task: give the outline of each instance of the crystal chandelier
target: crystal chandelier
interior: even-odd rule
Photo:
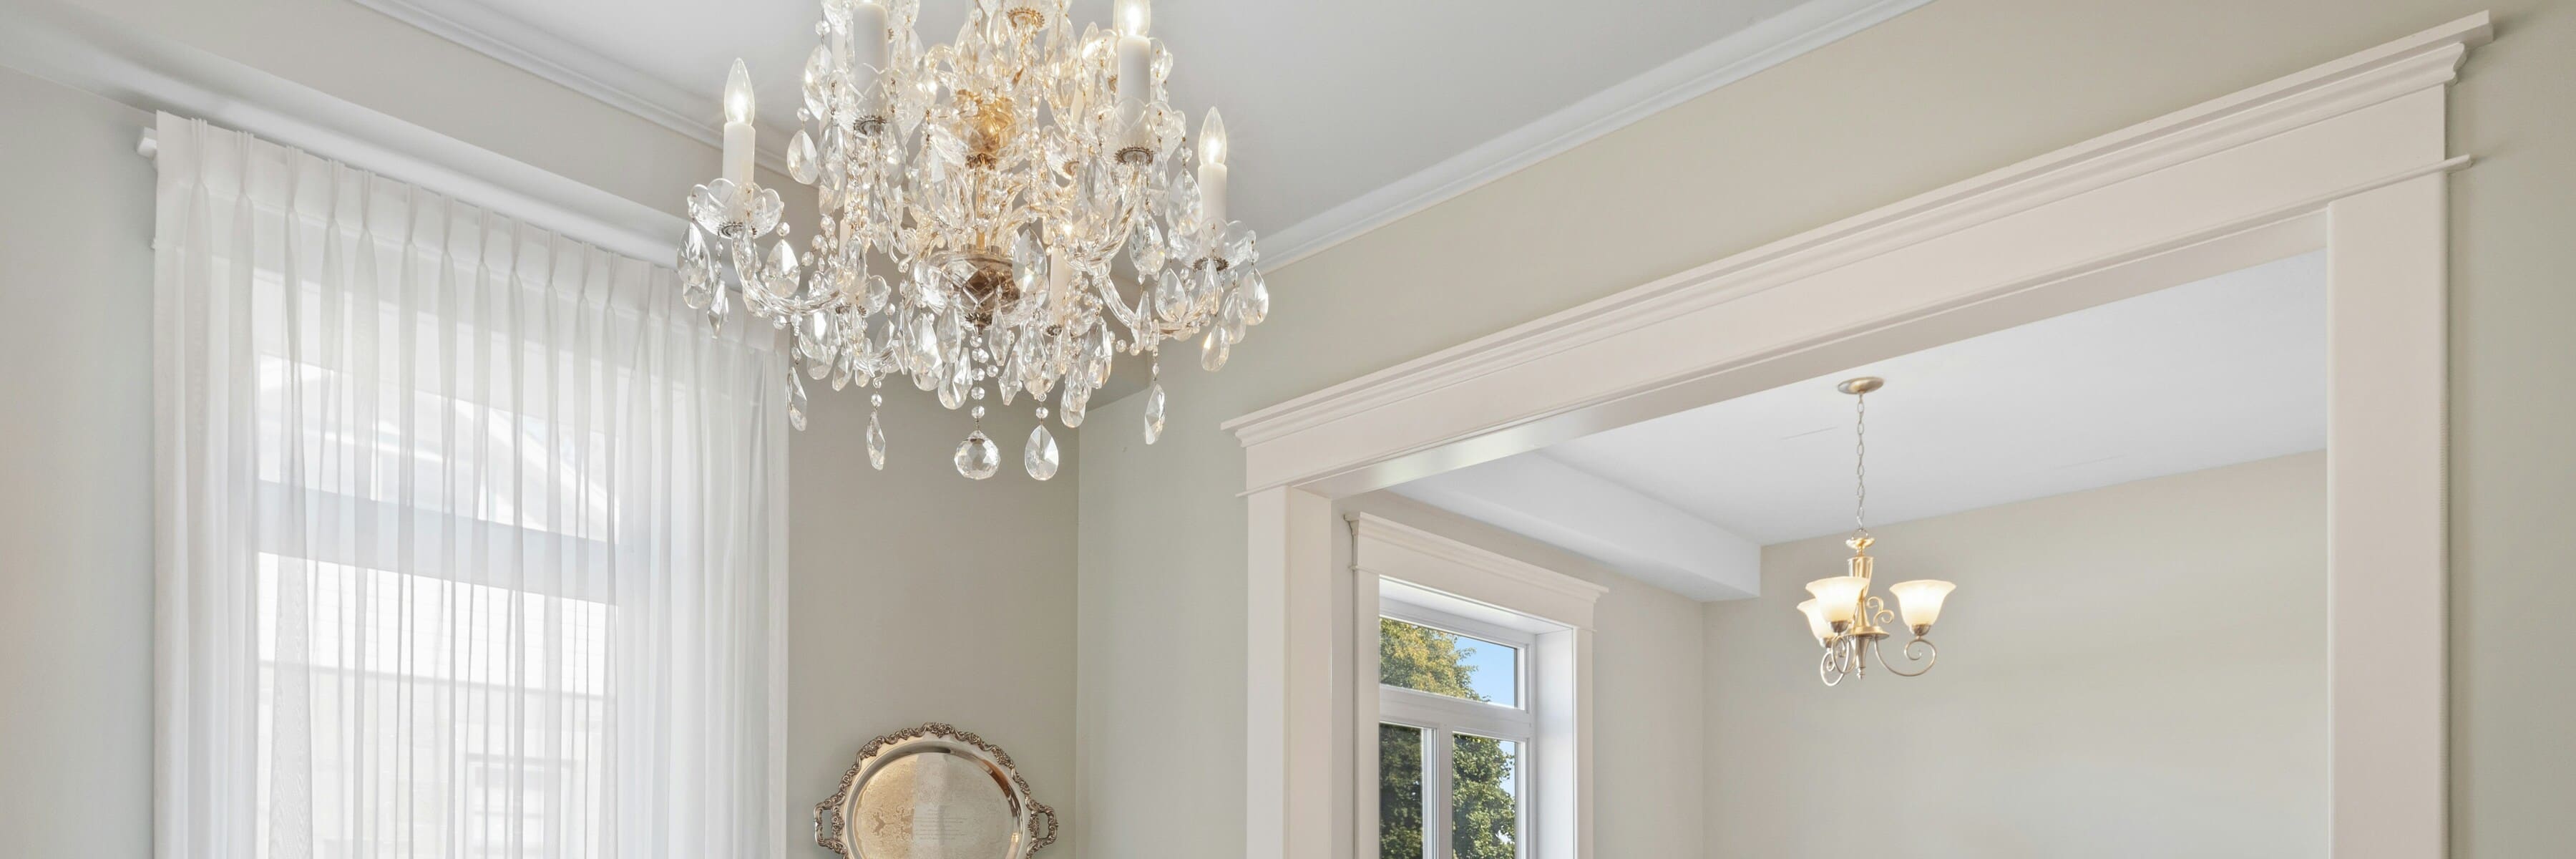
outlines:
[[[722,328],[735,290],[748,312],[794,334],[788,418],[800,430],[806,422],[805,378],[881,389],[889,376],[903,375],[951,410],[969,406],[976,427],[954,451],[958,472],[976,480],[996,474],[1002,454],[980,428],[988,399],[1032,398],[1039,421],[1027,440],[1022,464],[1035,480],[1052,478],[1060,460],[1046,421],[1051,394],[1063,426],[1077,427],[1120,351],[1148,362],[1144,440],[1157,441],[1166,415],[1157,357],[1165,342],[1198,338],[1201,365],[1212,372],[1270,307],[1251,230],[1235,230],[1226,218],[1226,133],[1217,111],[1207,111],[1193,152],[1183,145],[1185,118],[1166,102],[1170,55],[1150,37],[1147,0],[1117,0],[1115,30],[1072,29],[1065,0],[975,0],[954,42],[924,48],[914,30],[918,0],[823,0],[818,44],[804,68],[799,129],[786,150],[790,177],[816,187],[821,214],[802,253],[789,240],[779,195],[753,179],[755,105],[747,68],[737,60],[725,88],[723,178],[695,188],[687,201],[692,225],[678,259],[684,300]],[[873,410],[865,434],[871,465],[883,469],[886,435]],[[1123,251],[1135,271],[1133,299],[1112,279],[1112,264]]]
[[[1900,600],[1903,622],[1913,635],[1901,650],[1907,662],[1923,665],[1910,673],[1886,661],[1879,644],[1891,634],[1878,626],[1898,619],[1870,589],[1875,561],[1867,552],[1874,542],[1866,527],[1865,437],[1866,395],[1885,386],[1883,378],[1863,377],[1840,382],[1837,390],[1855,397],[1855,535],[1845,543],[1854,550],[1846,575],[1815,580],[1805,587],[1815,597],[1798,605],[1823,653],[1819,666],[1820,677],[1827,686],[1837,685],[1843,678],[1864,676],[1868,660],[1876,659],[1883,668],[1900,676],[1913,677],[1928,673],[1937,659],[1937,649],[1926,638],[1954,584],[1946,581],[1916,580],[1896,583],[1887,589]]]

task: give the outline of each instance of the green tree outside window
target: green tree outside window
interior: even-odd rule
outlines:
[[[1514,789],[1517,743],[1458,734],[1453,750],[1451,859],[1517,859],[1517,802]],[[1453,634],[1395,620],[1381,619],[1381,683],[1475,701],[1489,700],[1473,690],[1471,680],[1475,667],[1465,662],[1476,651]],[[1382,724],[1380,740],[1381,859],[1427,859],[1423,839],[1424,731]]]

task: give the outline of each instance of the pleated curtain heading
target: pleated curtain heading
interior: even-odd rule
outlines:
[[[280,857],[763,857],[783,855],[786,365],[767,329],[709,337],[702,317],[680,306],[674,274],[403,183],[195,121],[161,114],[155,234],[157,703],[156,845],[162,859]]]

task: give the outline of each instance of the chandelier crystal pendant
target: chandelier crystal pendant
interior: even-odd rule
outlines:
[[[1159,439],[1165,416],[1158,355],[1166,342],[1199,339],[1200,365],[1213,372],[1270,307],[1253,233],[1226,220],[1227,139],[1218,111],[1206,112],[1194,151],[1183,145],[1185,117],[1166,102],[1170,54],[1150,37],[1147,0],[1117,0],[1114,30],[1071,27],[1066,0],[974,0],[955,41],[925,48],[914,31],[919,0],[823,0],[818,44],[803,70],[800,127],[785,154],[790,178],[816,187],[821,214],[802,253],[790,242],[778,193],[753,180],[755,106],[748,70],[737,60],[725,90],[723,177],[694,189],[687,202],[692,225],[678,259],[683,298],[721,331],[735,291],[749,314],[793,332],[788,418],[801,431],[806,421],[805,379],[876,388],[899,374],[952,410],[969,407],[976,425],[952,456],[961,475],[982,480],[997,472],[1004,455],[980,426],[988,399],[1032,398],[1039,422],[1022,451],[1026,473],[1045,481],[1059,468],[1057,445],[1045,424],[1051,395],[1064,427],[1078,427],[1120,352],[1148,362],[1146,442]],[[867,433],[871,464],[883,468],[885,435],[872,410]],[[1136,274],[1132,299],[1112,278],[1112,264],[1123,253]]]
[[[1864,676],[1868,660],[1874,659],[1889,672],[1910,678],[1929,672],[1937,660],[1937,650],[1927,637],[1954,585],[1948,581],[1916,580],[1897,583],[1887,588],[1900,602],[1903,623],[1913,635],[1901,650],[1907,664],[1920,663],[1921,667],[1909,672],[1886,661],[1879,644],[1891,634],[1879,625],[1895,622],[1899,613],[1889,611],[1881,598],[1870,594],[1875,559],[1867,553],[1875,541],[1866,528],[1866,395],[1885,386],[1883,378],[1863,377],[1840,382],[1837,390],[1855,397],[1855,535],[1845,542],[1854,552],[1845,575],[1815,580],[1805,587],[1814,597],[1797,605],[1823,652],[1819,667],[1820,677],[1827,686],[1838,685],[1844,678]]]

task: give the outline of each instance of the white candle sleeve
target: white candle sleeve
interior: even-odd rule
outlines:
[[[1116,96],[1121,103],[1141,104],[1150,100],[1151,93],[1150,68],[1150,41],[1142,36],[1122,36],[1117,47],[1118,73]]]
[[[752,180],[756,137],[756,128],[750,122],[729,122],[724,125],[723,146],[723,178],[739,185]]]
[[[886,66],[889,52],[889,26],[886,7],[876,2],[859,2],[853,8],[851,17],[849,54],[845,59],[856,79],[859,75],[866,75],[866,79],[873,80],[873,76],[860,71],[861,67],[880,70]]]
[[[1201,162],[1198,169],[1199,189],[1202,202],[1201,206],[1208,223],[1222,231],[1227,223],[1227,182],[1228,168],[1220,163]]]

